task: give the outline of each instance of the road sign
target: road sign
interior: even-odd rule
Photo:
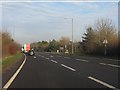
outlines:
[[[104,39],[103,44],[107,44],[108,43],[107,39]]]
[[[104,54],[106,55],[107,54],[106,47],[107,42],[108,43],[107,39],[104,39],[103,43],[105,47]]]

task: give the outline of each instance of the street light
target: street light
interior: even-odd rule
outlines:
[[[74,53],[73,50],[73,18],[63,18],[66,19],[71,19],[72,23],[72,55]]]

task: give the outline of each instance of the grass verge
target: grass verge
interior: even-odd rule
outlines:
[[[9,67],[11,66],[15,63],[23,58],[23,54],[19,52],[20,53],[18,53],[14,55],[9,56],[5,58],[3,58],[2,63],[2,72],[6,70],[7,68],[11,68]]]

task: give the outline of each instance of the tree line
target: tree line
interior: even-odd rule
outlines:
[[[103,54],[103,53],[106,48],[107,54],[108,55],[117,55],[118,53],[118,35],[116,27],[112,24],[112,20],[108,19],[100,19],[102,20],[97,20],[94,27],[91,26],[87,27],[86,32],[86,34],[85,32],[82,38],[83,39],[81,44],[82,46],[82,48],[85,53],[92,54]],[[105,42],[106,40],[106,44]]]
[[[83,35],[82,37],[82,41],[76,42],[73,43],[74,47],[74,53],[85,54],[94,54],[103,55],[104,53],[105,48],[107,48],[106,49],[107,53],[107,55],[118,55],[118,34],[117,29],[110,19],[100,19],[96,21],[95,22],[94,26],[90,25],[86,27],[86,31]],[[56,40],[54,39],[50,41],[42,41],[31,43],[31,46],[35,48],[35,50],[39,51],[52,52],[56,52],[58,49],[59,51],[64,53],[66,49],[71,53],[71,43],[72,43],[68,37],[63,36],[60,40]],[[107,41],[107,43],[105,43],[104,42],[105,41]],[[105,44],[106,44],[106,47],[105,46]]]
[[[45,52],[57,52],[55,51],[59,50],[59,52],[65,52],[66,49],[70,49],[70,39],[67,37],[61,37],[61,39],[57,41],[57,40],[54,39],[49,41],[43,41],[39,42],[41,41],[37,42],[31,43],[31,47],[33,47],[36,51]]]

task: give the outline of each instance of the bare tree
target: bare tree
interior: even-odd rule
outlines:
[[[60,41],[59,42],[61,46],[69,45],[70,41],[71,40],[67,37],[61,37]]]
[[[104,39],[107,39],[109,43],[109,45],[113,45],[115,43],[114,40],[115,40],[117,36],[117,32],[115,31],[117,31],[115,27],[112,22],[112,20],[108,19],[100,19],[99,21],[98,19],[95,26],[97,27],[95,29],[97,30],[99,38],[98,40],[100,45],[101,45]]]

